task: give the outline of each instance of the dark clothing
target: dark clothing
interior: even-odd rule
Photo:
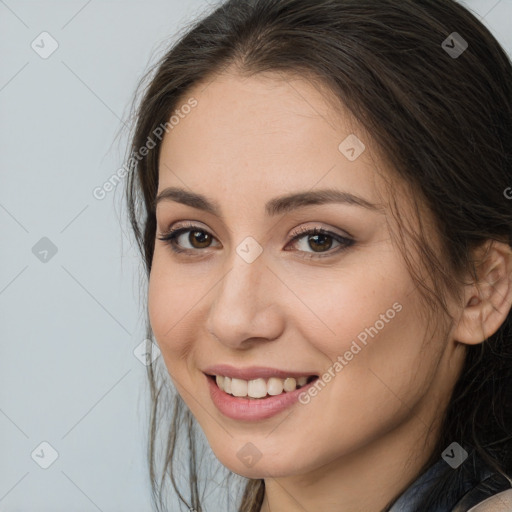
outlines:
[[[418,504],[421,497],[432,491],[433,479],[438,472],[448,466],[447,462],[442,458],[421,475],[397,500],[388,512],[467,512],[474,506],[489,497],[504,491],[512,489],[512,484],[510,480],[495,472],[478,456],[474,450],[465,446],[466,451],[471,455],[461,464],[468,464],[464,469],[469,469],[469,474],[460,479],[458,483],[450,490],[453,492],[444,492],[439,496],[440,502],[435,508],[427,510],[420,510]]]

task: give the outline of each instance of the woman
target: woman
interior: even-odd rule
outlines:
[[[489,31],[468,11],[452,0],[228,0],[188,29],[154,69],[137,110],[127,195],[131,223],[144,260],[148,278],[148,332],[161,350],[164,365],[148,365],[152,396],[150,468],[156,506],[161,510],[167,474],[181,502],[193,510],[206,510],[199,484],[222,485],[207,472],[215,463],[198,456],[201,430],[215,456],[232,476],[241,474],[242,494],[223,508],[242,512],[299,511],[432,512],[511,509],[512,457],[512,204],[506,191],[512,184],[512,68],[508,57]],[[184,495],[178,477],[184,462],[176,450],[188,449],[189,496]],[[155,446],[161,418],[168,442],[160,449]]]

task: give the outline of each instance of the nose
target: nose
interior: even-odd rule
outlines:
[[[230,348],[237,349],[246,349],[261,341],[272,341],[281,335],[284,325],[283,312],[280,308],[279,294],[283,292],[279,288],[283,285],[266,264],[265,259],[261,256],[250,264],[235,254],[230,268],[211,293],[213,298],[206,323],[208,331],[221,343]]]

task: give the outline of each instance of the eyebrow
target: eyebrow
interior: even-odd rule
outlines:
[[[374,211],[382,211],[381,205],[374,204],[363,198],[355,195],[348,192],[335,189],[322,189],[320,190],[298,192],[274,198],[268,201],[265,206],[265,211],[268,216],[273,216],[289,212],[295,209],[311,205],[319,205],[333,203],[338,203],[357,206]],[[161,201],[173,201],[222,217],[221,207],[218,202],[208,198],[201,194],[174,187],[169,187],[162,190],[157,196],[154,203],[155,208]]]

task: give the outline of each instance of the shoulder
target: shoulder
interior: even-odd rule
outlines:
[[[508,512],[512,511],[512,488],[494,495],[486,499],[468,510],[468,512]]]
[[[512,493],[511,480],[499,473],[494,472],[481,481],[480,483],[464,495],[454,508],[452,512],[512,512]]]

